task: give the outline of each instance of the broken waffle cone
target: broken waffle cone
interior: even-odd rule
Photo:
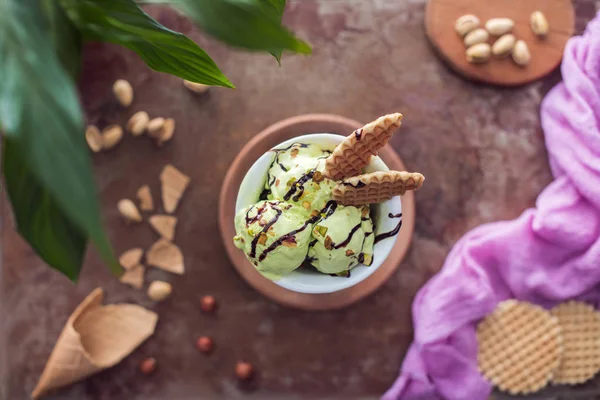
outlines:
[[[126,251],[119,257],[119,262],[122,267],[126,270],[130,270],[131,269],[139,264],[142,258],[143,254],[143,249],[139,248],[133,248]]]
[[[336,181],[357,175],[362,172],[362,168],[369,164],[371,156],[378,154],[379,149],[385,146],[395,131],[400,127],[403,116],[399,113],[394,113],[383,116],[359,129],[355,131],[349,136],[344,139],[334,150],[330,156],[326,159],[324,175],[329,178]]]
[[[529,303],[512,300],[507,300],[498,304],[495,310],[478,324],[477,328],[478,352],[478,366],[485,378],[500,389],[514,395],[533,393],[545,387],[551,380],[561,360],[563,350],[561,328],[557,319],[541,307]]]
[[[585,303],[574,301],[569,301],[553,308],[550,313],[557,318],[562,329],[564,353],[560,364],[552,379],[552,383],[574,385],[583,383],[594,377],[600,370],[600,313],[595,310],[593,306]]]
[[[141,289],[144,283],[144,279],[145,267],[140,264],[128,268],[120,278],[120,282],[128,285],[132,287],[137,289]]]
[[[40,379],[31,396],[36,399],[50,391],[73,383],[117,364],[154,333],[155,326],[158,318],[157,314],[137,305],[129,304],[102,305],[103,295],[102,289],[98,288],[93,291],[76,309],[69,318],[52,352]]]
[[[164,238],[157,241],[146,253],[146,260],[148,264],[170,272],[182,275],[185,269],[184,264],[183,255],[179,247]]]
[[[139,200],[140,204],[140,209],[144,211],[152,211],[154,208],[153,201],[149,185],[144,185],[138,189],[136,195]]]
[[[171,165],[166,165],[160,175],[160,179],[162,187],[162,195],[163,207],[167,213],[173,213],[176,209],[182,196],[190,182],[190,178]]]
[[[155,231],[161,236],[169,241],[173,241],[177,222],[178,218],[173,216],[167,215],[154,215],[149,218],[149,222]]]
[[[425,179],[423,175],[419,173],[411,173],[404,171],[379,171],[373,173],[365,174],[345,179],[336,185],[332,191],[332,198],[337,202],[344,205],[353,206],[378,203],[386,201],[396,196],[403,195],[409,190],[416,190],[420,189]]]

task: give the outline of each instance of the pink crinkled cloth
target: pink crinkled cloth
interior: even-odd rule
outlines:
[[[600,13],[589,24],[583,36],[571,38],[566,47],[561,69],[564,80],[545,97],[541,109],[541,118],[551,168],[555,179],[538,197],[535,208],[526,210],[517,220],[486,224],[467,233],[452,249],[441,271],[420,290],[413,303],[414,341],[405,358],[399,378],[383,396],[384,400],[434,399],[471,400],[487,399],[491,392],[491,387],[478,371],[475,324],[492,311],[499,302],[510,297],[550,307],[566,299],[577,298],[597,305],[600,301]]]

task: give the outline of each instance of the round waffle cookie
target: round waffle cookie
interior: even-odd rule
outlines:
[[[481,373],[498,388],[511,394],[523,394],[532,393],[545,387],[551,379],[560,362],[562,351],[562,342],[561,329],[557,319],[541,307],[529,303],[512,300],[507,300],[498,304],[497,308],[480,323],[477,328],[477,337],[479,345],[478,354],[478,362]]]
[[[551,310],[551,314],[558,319],[562,331],[564,350],[562,360],[552,379],[552,383],[573,385],[583,383],[590,379],[600,371],[600,314],[592,306],[585,303],[574,301],[570,301],[559,305]]]

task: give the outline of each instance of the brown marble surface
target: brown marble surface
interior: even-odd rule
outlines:
[[[178,211],[179,221],[176,241],[185,253],[187,272],[182,278],[151,269],[146,280],[161,278],[174,283],[174,295],[165,303],[153,304],[144,293],[124,286],[111,276],[93,251],[89,254],[77,286],[43,264],[13,230],[13,223],[5,201],[2,216],[3,262],[1,280],[2,330],[0,399],[24,400],[32,390],[68,314],[95,286],[105,288],[108,302],[137,302],[161,314],[156,334],[121,364],[47,398],[92,400],[225,399],[343,399],[377,398],[394,381],[412,336],[410,308],[415,293],[441,266],[451,246],[470,228],[489,221],[514,218],[533,204],[538,193],[551,180],[538,115],[541,98],[560,78],[558,71],[540,82],[510,90],[471,84],[456,76],[437,60],[422,31],[425,0],[291,0],[285,18],[292,29],[315,46],[312,57],[285,56],[280,68],[271,56],[228,49],[198,33],[191,24],[172,12],[154,8],[151,13],[168,26],[189,34],[206,49],[236,86],[238,90],[215,89],[206,97],[195,97],[174,77],[149,71],[133,53],[114,46],[89,45],[86,50],[81,92],[89,120],[96,124],[124,123],[135,110],[146,110],[153,116],[173,117],[177,122],[175,139],[163,149],[157,149],[149,139],[126,137],[117,149],[94,156],[95,172],[109,234],[117,253],[134,246],[149,247],[157,237],[146,224],[126,227],[117,214],[116,203],[121,197],[133,198],[138,187],[149,183],[156,201],[159,195],[158,174],[165,163],[172,163],[192,177],[192,184]],[[398,272],[376,294],[342,311],[316,313],[300,312],[273,304],[246,285],[231,267],[220,242],[216,214],[219,187],[227,169],[239,149],[259,130],[280,119],[305,112],[335,113],[366,121],[397,109],[405,114],[405,124],[391,142],[410,169],[419,170],[428,178],[424,189],[417,193],[417,225],[412,248]],[[136,91],[133,106],[125,112],[111,106],[110,87],[115,78],[130,79]],[[237,359],[249,360],[259,371],[253,383],[239,386],[232,374]],[[575,0],[579,33],[600,5],[594,0]],[[208,293],[215,295],[221,307],[214,317],[201,314],[197,298]],[[210,357],[198,353],[193,344],[198,335],[213,335],[217,348]],[[153,377],[142,377],[136,365],[148,354],[158,358],[158,370]]]

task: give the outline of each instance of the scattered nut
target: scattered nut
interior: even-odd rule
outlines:
[[[162,194],[163,207],[167,213],[173,213],[176,209],[182,196],[190,182],[190,178],[171,165],[167,165],[163,169],[160,175]]]
[[[139,111],[131,116],[129,120],[126,125],[126,129],[134,136],[138,136],[142,135],[145,131],[150,120],[148,113],[144,111]]]
[[[127,222],[133,221],[134,222],[141,222],[142,218],[138,210],[133,201],[127,199],[123,199],[119,201],[117,206],[120,213],[123,216]]]
[[[127,107],[132,104],[133,98],[133,89],[130,83],[123,79],[118,79],[113,85],[113,92],[115,96],[118,101],[122,106]]]
[[[157,363],[156,359],[153,357],[149,357],[145,359],[140,363],[140,368],[141,372],[145,375],[149,375],[153,373],[155,371]]]
[[[528,48],[527,44],[522,40],[518,40],[513,47],[512,56],[513,61],[518,65],[523,67],[528,65],[531,59],[531,55]]]
[[[152,137],[159,137],[161,129],[165,123],[165,119],[161,117],[160,117],[152,119],[148,122],[147,127],[148,134]]]
[[[470,32],[475,29],[479,26],[480,22],[479,18],[474,15],[468,14],[469,15],[464,15],[458,18],[455,23],[455,29],[459,36],[463,37]]]
[[[482,28],[479,28],[474,30],[467,34],[464,40],[464,43],[467,48],[479,43],[483,43],[487,42],[489,38],[489,34],[486,30]]]
[[[302,203],[302,207],[306,209],[307,210],[309,210],[311,206],[311,203],[307,201],[305,201]]]
[[[494,18],[487,21],[485,25],[485,28],[491,35],[498,36],[511,32],[514,26],[514,20],[507,18]]]
[[[172,292],[172,286],[170,283],[162,281],[154,281],[150,283],[147,291],[148,297],[154,301],[160,301],[164,300],[170,296]]]
[[[104,145],[103,141],[103,137],[100,131],[97,127],[93,125],[89,125],[86,130],[85,137],[89,147],[92,151],[97,153],[103,149]]]
[[[146,262],[150,265],[176,274],[183,275],[185,269],[183,255],[179,247],[167,240],[163,238],[157,241],[146,253]]]
[[[548,21],[545,16],[542,12],[538,10],[539,11],[534,11],[531,15],[530,20],[530,24],[533,31],[537,36],[542,38],[546,36],[549,30],[549,25]]]
[[[187,80],[183,80],[183,83],[186,88],[193,92],[202,94],[208,91],[209,87],[210,86],[199,83],[192,82]]]
[[[123,136],[123,132],[122,128],[118,125],[110,125],[103,130],[102,135],[103,145],[104,149],[110,149],[116,146],[121,140]]]
[[[216,304],[216,300],[213,295],[212,297],[211,295],[206,295],[201,298],[201,308],[203,312],[210,313],[214,311],[215,311],[217,303]]]
[[[172,138],[174,134],[175,127],[175,123],[174,119],[170,118],[166,119],[163,125],[158,134],[157,140],[157,144],[160,146],[172,139]]]
[[[251,364],[246,362],[240,361],[239,361],[236,366],[235,370],[235,374],[238,379],[242,380],[246,380],[250,379],[253,374],[253,368]]]
[[[196,342],[196,346],[198,350],[204,353],[210,353],[213,349],[213,341],[210,337],[206,336],[202,336],[198,338]]]
[[[490,57],[491,52],[491,48],[489,44],[485,43],[480,43],[470,47],[466,51],[466,58],[468,62],[473,63],[484,63],[488,61]]]
[[[139,188],[136,194],[140,202],[140,209],[144,211],[151,211],[154,209],[153,205],[153,201],[150,189],[148,185],[143,185],[143,186]]]
[[[124,252],[119,258],[119,262],[121,266],[127,270],[131,269],[136,266],[140,264],[143,254],[143,249],[139,248],[134,248]]]
[[[496,40],[492,46],[492,54],[497,57],[505,57],[510,55],[516,42],[516,37],[511,34],[505,34]]]

